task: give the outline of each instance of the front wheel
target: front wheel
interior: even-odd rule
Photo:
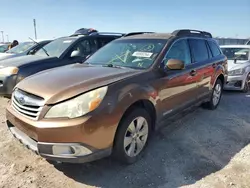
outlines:
[[[113,154],[116,159],[124,163],[130,164],[135,162],[141,155],[147,144],[151,131],[151,126],[152,128],[151,122],[152,124],[151,119],[147,111],[141,108],[135,108],[124,117],[119,126],[116,134],[114,146],[113,150]]]
[[[216,83],[215,84],[213,89],[212,94],[209,101],[208,101],[206,105],[208,108],[208,109],[212,110],[216,109],[220,102],[221,97],[222,93],[222,83],[220,79],[217,79]]]

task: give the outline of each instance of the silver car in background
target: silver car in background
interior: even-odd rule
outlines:
[[[223,53],[227,56],[228,60],[228,77],[227,82],[224,86],[225,91],[226,90],[239,90],[244,92],[248,92],[249,88],[250,74],[250,45],[224,45],[220,47]]]
[[[36,52],[47,44],[53,40],[49,40],[45,39],[47,40],[39,40],[26,42],[22,42],[18,45],[8,50],[4,53],[0,53],[0,61],[3,60],[11,58],[18,57],[26,55],[32,55],[36,53]]]

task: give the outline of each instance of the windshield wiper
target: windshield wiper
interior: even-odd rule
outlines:
[[[48,57],[49,56],[48,52],[42,47],[41,48],[45,53]],[[41,45],[39,43],[34,40],[30,37],[28,38],[33,41],[35,43],[39,45]]]
[[[111,63],[107,63],[109,64],[104,64],[101,66],[106,67],[116,68],[125,69],[133,69],[131,67],[121,66],[115,65]]]

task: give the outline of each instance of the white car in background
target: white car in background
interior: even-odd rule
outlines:
[[[18,45],[3,53],[0,53],[0,61],[3,60],[16,57],[27,55],[32,55],[36,53],[36,52],[47,44],[53,40],[43,40],[43,39],[41,40],[32,41],[26,42],[22,42]]]
[[[248,92],[249,88],[250,74],[250,45],[222,45],[220,47],[223,53],[227,56],[228,60],[228,77],[227,82],[224,86],[225,91],[226,90],[240,90],[244,92]]]

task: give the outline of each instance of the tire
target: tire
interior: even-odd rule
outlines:
[[[113,151],[113,156],[119,161],[126,164],[131,164],[135,162],[141,157],[143,152],[147,145],[152,129],[152,123],[151,118],[147,111],[145,109],[139,108],[134,108],[127,114],[123,117],[118,127],[118,129],[116,133]],[[133,124],[135,129],[133,131]],[[138,121],[142,123],[138,124]]]
[[[213,110],[217,108],[219,104],[221,99],[223,86],[221,81],[222,80],[218,79],[217,80],[212,91],[212,92],[211,96],[209,100],[206,104],[206,106],[209,110]],[[214,98],[215,96],[217,99],[216,101]],[[218,90],[219,88],[219,92]]]
[[[246,79],[245,82],[244,87],[242,91],[243,93],[247,93],[249,90],[249,86],[250,74],[248,74]]]

